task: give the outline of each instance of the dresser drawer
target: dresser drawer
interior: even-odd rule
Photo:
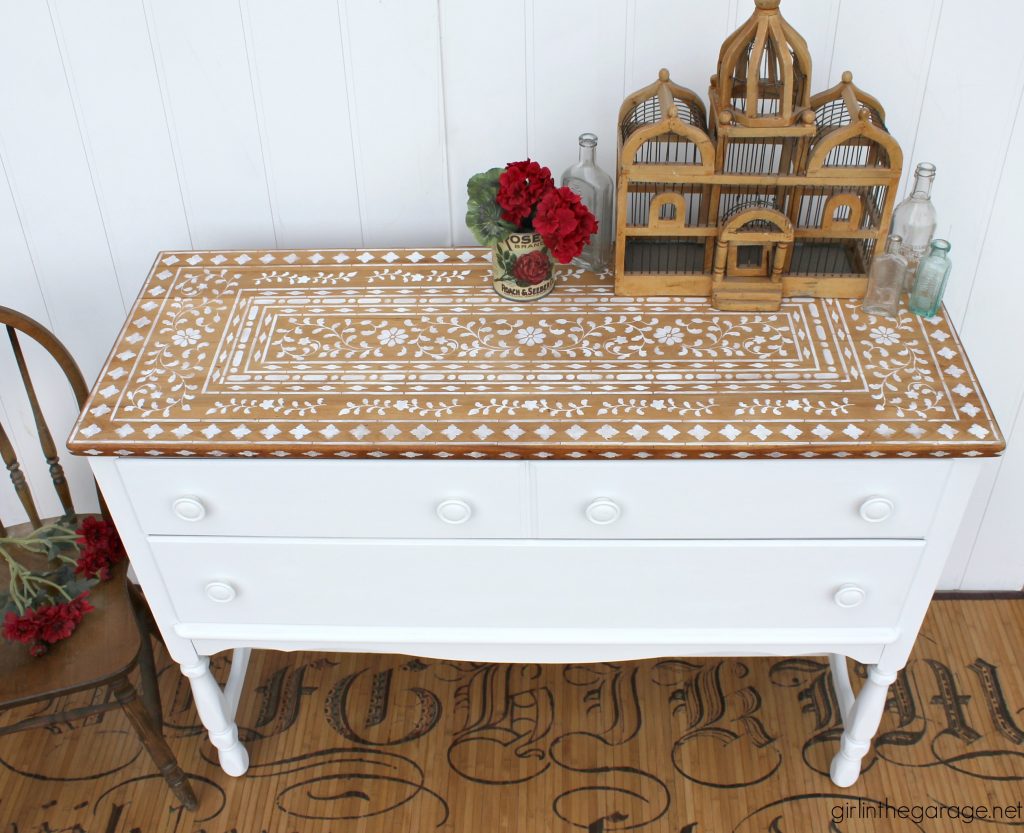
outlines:
[[[268,540],[264,539],[157,537],[149,540],[180,623],[443,628],[589,628],[600,629],[875,628],[896,626],[924,546],[919,541],[802,541],[702,542],[602,541],[529,542]]]
[[[143,530],[149,534],[427,538],[458,538],[519,537],[526,533],[527,485],[526,463],[497,461],[482,465],[476,461],[298,460],[119,460],[117,467]]]
[[[543,538],[917,538],[926,534],[952,464],[943,460],[740,460],[693,461],[552,462],[532,463],[536,488],[537,536]]]

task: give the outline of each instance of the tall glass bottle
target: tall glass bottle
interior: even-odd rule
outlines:
[[[896,234],[889,236],[885,252],[874,257],[870,269],[867,291],[862,301],[862,309],[870,315],[892,317],[897,317],[905,280],[907,262],[901,253],[902,239]]]
[[[596,272],[600,272],[611,266],[611,255],[613,226],[612,215],[614,184],[610,176],[597,166],[595,159],[598,137],[590,132],[579,135],[579,161],[563,173],[561,184],[570,188],[595,216],[598,222],[598,229],[574,263]]]
[[[919,261],[928,253],[929,245],[935,230],[937,221],[936,211],[930,197],[936,169],[934,164],[923,162],[916,166],[914,184],[911,194],[896,207],[893,214],[891,233],[902,237],[902,253],[907,260],[907,266],[904,290],[909,294],[912,290]]]
[[[938,311],[946,286],[951,268],[951,261],[948,256],[950,245],[947,240],[937,239],[932,241],[930,251],[927,256],[920,261],[909,303],[910,311],[925,318],[933,317]]]

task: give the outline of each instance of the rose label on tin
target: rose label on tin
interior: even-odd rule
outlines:
[[[540,233],[533,232],[511,233],[495,244],[493,254],[493,283],[495,291],[502,297],[518,301],[533,300],[546,296],[554,288],[555,278],[550,251],[545,244]]]

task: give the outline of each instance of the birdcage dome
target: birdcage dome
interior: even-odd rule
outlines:
[[[737,123],[752,126],[780,126],[792,124],[809,102],[811,77],[811,59],[805,40],[783,17],[779,10],[780,0],[755,0],[755,10],[749,19],[726,39],[721,48],[714,91],[718,112],[729,112]]]

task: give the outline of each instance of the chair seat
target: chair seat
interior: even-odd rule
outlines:
[[[46,654],[38,658],[30,656],[26,645],[0,639],[0,709],[27,704],[59,695],[103,685],[109,680],[125,673],[135,662],[141,646],[141,636],[126,586],[127,563],[123,562],[115,567],[109,580],[98,584],[90,590],[88,599],[95,609],[85,615],[73,634],[51,646]]]

